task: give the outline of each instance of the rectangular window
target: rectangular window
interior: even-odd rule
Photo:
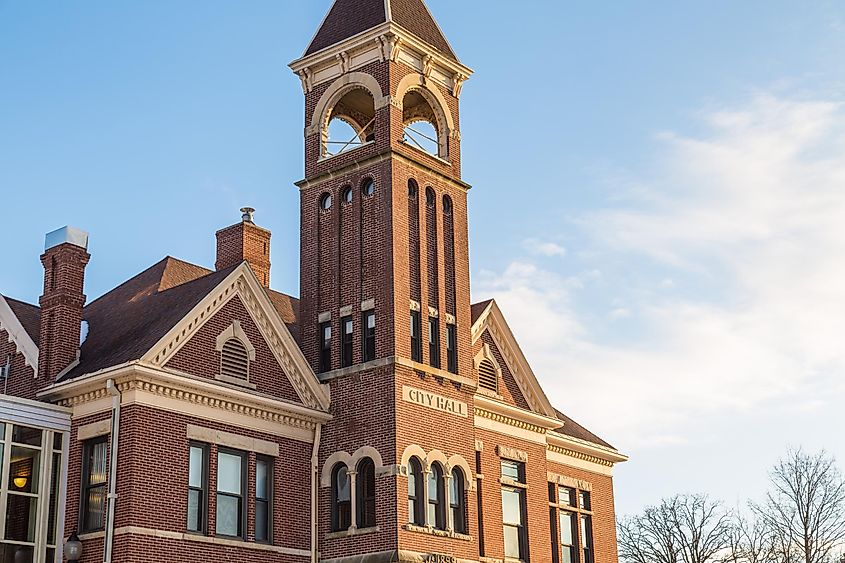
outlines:
[[[502,496],[504,539],[505,557],[511,559],[528,560],[526,518],[525,473],[524,464],[518,462],[502,459],[501,464],[501,473],[502,479],[506,484],[502,489]]]
[[[220,450],[218,454],[216,529],[216,535],[243,538],[245,529],[244,492],[246,488],[245,479],[246,460],[244,453]]]
[[[557,511],[554,507],[550,507],[550,514],[551,543],[552,547],[552,559],[553,563],[560,563],[560,548],[558,534]]]
[[[98,531],[105,528],[107,488],[107,436],[84,442],[83,451],[82,500],[82,532],[88,532]]]
[[[421,315],[420,311],[411,311],[410,322],[411,348],[411,360],[418,362],[422,362],[422,338]]]
[[[376,357],[376,345],[375,338],[376,320],[374,311],[368,311],[362,314],[362,324],[364,328],[363,332],[362,347],[363,362],[373,361]]]
[[[187,521],[187,531],[201,533],[206,533],[206,521],[208,478],[208,446],[201,444],[191,444],[189,451],[189,475]]]
[[[433,367],[440,368],[441,364],[440,357],[440,347],[439,320],[435,317],[429,317],[428,327],[429,339],[429,364]]]
[[[256,473],[255,536],[257,542],[266,543],[272,543],[272,499],[273,467],[272,462],[269,458],[259,457],[256,462]]]
[[[353,363],[353,343],[354,329],[352,317],[345,317],[341,319],[342,342],[341,353],[341,367],[350,367]]]
[[[583,558],[583,563],[594,563],[593,544],[592,520],[590,516],[582,515],[581,518],[581,539],[584,557]]]
[[[320,323],[320,372],[324,372],[331,371],[331,358],[332,336],[332,328],[330,322]]]
[[[579,491],[579,500],[580,510],[591,511],[591,497],[589,492],[585,491]]]
[[[457,338],[456,326],[453,324],[447,324],[447,329],[446,333],[447,341],[447,369],[450,373],[457,374],[458,372],[458,361]]]
[[[561,563],[578,563],[578,552],[576,538],[576,515],[565,511],[560,511],[559,515],[560,525],[560,540],[562,552],[562,558]]]

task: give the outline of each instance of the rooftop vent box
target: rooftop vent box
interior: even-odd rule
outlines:
[[[88,233],[80,229],[68,226],[66,226],[47,234],[45,238],[45,251],[62,244],[69,243],[87,250],[88,244]]]

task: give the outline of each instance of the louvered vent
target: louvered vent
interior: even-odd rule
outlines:
[[[493,363],[489,360],[485,359],[480,364],[478,368],[479,387],[493,392],[498,394],[498,376],[497,371]]]
[[[222,349],[221,366],[221,375],[241,379],[248,379],[249,358],[247,350],[243,343],[239,339],[231,338],[224,345]]]

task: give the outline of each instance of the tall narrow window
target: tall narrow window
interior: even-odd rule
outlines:
[[[206,533],[206,522],[208,475],[208,446],[201,444],[191,444],[189,451],[189,480],[188,495],[187,528],[188,532]]]
[[[345,317],[341,319],[342,340],[341,355],[341,367],[350,367],[353,363],[353,345],[354,329],[352,317]]]
[[[458,361],[457,338],[456,326],[453,324],[447,324],[446,336],[447,338],[447,368],[450,373],[458,374]]]
[[[583,514],[580,519],[581,523],[581,540],[583,551],[583,563],[594,563],[593,542],[592,517]]]
[[[432,367],[440,368],[441,364],[440,355],[440,346],[439,321],[437,317],[429,317],[428,327],[429,345],[429,362]]]
[[[418,362],[422,362],[422,337],[421,314],[419,311],[411,311],[410,316],[411,353],[412,360]]]
[[[272,504],[273,482],[273,467],[271,458],[259,457],[256,461],[255,535],[256,542],[265,543],[272,543]]]
[[[425,514],[423,502],[423,490],[424,492],[423,483],[422,466],[418,459],[414,457],[410,460],[408,468],[408,492],[409,522],[421,526],[425,526]]]
[[[376,319],[374,311],[368,311],[362,314],[362,324],[364,328],[362,342],[362,354],[364,363],[376,359]]]
[[[562,563],[578,563],[578,553],[576,527],[576,515],[562,510],[559,514],[560,539]]]
[[[370,528],[376,526],[376,506],[375,483],[375,469],[374,462],[369,458],[365,458],[359,464],[357,470],[356,486],[357,524],[358,528]]]
[[[462,534],[468,534],[465,501],[465,492],[464,473],[460,468],[456,468],[452,471],[450,487],[450,509],[452,514],[453,528],[455,532]]]
[[[331,358],[332,336],[332,328],[330,322],[325,322],[320,324],[320,371],[323,372],[331,371]]]
[[[83,454],[84,465],[83,470],[82,515],[82,532],[88,532],[102,530],[105,525],[106,508],[107,460],[107,438],[106,436],[85,442]]]
[[[508,460],[501,461],[502,497],[505,557],[513,559],[527,560],[527,531],[525,523],[526,519],[525,475],[524,464]]]
[[[334,468],[332,474],[332,531],[346,531],[351,525],[351,486],[347,468],[345,464],[339,463]]]
[[[443,471],[438,463],[434,463],[429,473],[428,486],[428,507],[427,524],[436,529],[445,530],[446,526],[446,516],[444,502],[444,486]]]
[[[244,501],[246,460],[244,454],[238,452],[219,450],[217,458],[216,534],[220,536],[225,536],[243,538],[245,527],[245,505]]]

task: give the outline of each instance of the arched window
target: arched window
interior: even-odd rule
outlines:
[[[418,90],[410,90],[405,95],[403,101],[403,141],[408,145],[423,151],[431,155],[445,157],[446,153],[442,145],[441,138],[437,125],[437,116],[431,105],[423,94]]]
[[[425,526],[424,491],[424,483],[421,463],[416,457],[412,457],[409,462],[408,467],[408,494],[409,522],[421,526]]]
[[[467,534],[467,523],[465,501],[465,484],[463,471],[459,468],[454,468],[451,475],[450,492],[450,507],[454,531],[461,534]]]
[[[325,211],[330,209],[332,205],[332,197],[330,193],[325,193],[321,195],[319,205],[320,205],[320,209]]]
[[[443,475],[443,470],[438,463],[434,463],[431,467],[428,482],[428,507],[427,524],[435,529],[446,530],[446,513],[444,504],[445,490]]]
[[[373,460],[369,458],[364,458],[359,463],[357,468],[356,487],[357,523],[357,528],[370,528],[376,526],[376,505],[375,482],[375,466]]]
[[[408,180],[408,195],[410,199],[416,199],[418,196],[418,192],[419,190],[417,182],[413,179]]]
[[[375,181],[371,178],[366,178],[362,184],[362,188],[361,189],[364,196],[368,197],[372,196],[375,192]]]
[[[342,204],[349,204],[353,202],[353,190],[351,186],[344,187],[342,194]]]
[[[436,196],[434,190],[430,187],[426,187],[426,204],[431,207],[434,207],[436,203]]]
[[[347,465],[340,463],[334,467],[332,474],[331,490],[332,498],[332,531],[343,531],[348,529],[351,525],[351,486]]]
[[[374,99],[369,91],[363,88],[354,88],[345,93],[334,105],[326,118],[323,133],[322,157],[329,157],[349,151],[375,140],[375,126],[376,116]]]
[[[452,199],[447,195],[443,195],[443,205],[442,209],[444,214],[449,215],[452,213],[453,208]]]
[[[228,377],[247,380],[249,373],[249,353],[245,345],[237,338],[229,338],[223,345],[221,352],[221,375]]]

